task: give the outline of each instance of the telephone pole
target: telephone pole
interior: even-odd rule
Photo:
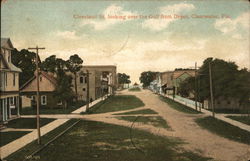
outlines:
[[[212,82],[212,75],[211,66],[211,62],[209,62],[209,74],[210,88],[210,92],[211,102],[212,112],[212,116],[215,117],[214,106],[213,99],[213,95]]]
[[[195,108],[197,112],[197,62],[195,62]]]
[[[89,108],[89,72],[90,71],[86,70],[87,80],[87,99],[86,97],[87,101],[86,108],[86,112],[88,112]]]
[[[43,50],[46,48],[39,48],[37,45],[36,48],[28,48],[28,50],[36,50],[36,71],[37,87],[37,97],[36,99],[37,103],[36,101],[37,107],[37,116],[36,114],[37,122],[37,131],[38,137],[37,141],[38,139],[38,144],[41,144],[41,139],[40,124],[40,118],[39,114],[40,106],[40,101],[39,90],[40,92],[39,85],[39,74],[38,59],[38,54],[39,50]]]

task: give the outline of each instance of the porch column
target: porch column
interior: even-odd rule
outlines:
[[[16,102],[17,112],[17,116],[20,116],[20,103],[19,102],[20,96],[16,96]]]

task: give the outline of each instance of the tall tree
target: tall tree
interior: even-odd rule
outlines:
[[[118,84],[121,85],[122,85],[122,88],[124,84],[128,84],[131,83],[130,78],[130,76],[124,73],[118,73]]]
[[[141,74],[141,75],[139,79],[140,79],[140,81],[143,85],[143,87],[148,87],[153,80],[156,79],[156,75],[158,72],[147,71],[142,73]]]
[[[36,65],[35,61],[36,55],[34,52],[31,52],[25,49],[23,49],[20,51],[19,51],[16,49],[15,48],[12,52],[12,62],[14,65],[22,70],[21,74],[20,72],[19,85],[21,86],[34,76],[34,73],[36,69]],[[40,65],[40,62],[39,63]]]
[[[209,75],[209,63],[211,64],[212,74],[213,89],[214,93],[214,98],[215,100],[221,98],[228,99],[233,98],[238,100],[241,105],[243,105],[249,102],[250,94],[250,72],[245,69],[238,70],[238,66],[233,62],[227,61],[220,59],[207,58],[203,63],[201,67],[198,71],[197,78],[199,85],[198,83],[198,88],[200,101],[203,101],[210,98]],[[182,82],[184,83],[180,86],[181,90],[187,91],[191,92],[195,90],[194,87],[194,79],[193,79],[186,82]]]
[[[42,70],[47,72],[56,73],[58,60],[55,55],[52,55],[50,56],[44,60],[41,64],[41,68]]]
[[[76,96],[78,96],[77,87],[77,72],[79,72],[83,66],[82,67],[83,60],[76,54],[71,56],[70,55],[69,61],[68,59],[66,65],[69,71],[74,74],[74,83]]]
[[[65,109],[66,108],[68,107],[68,102],[72,102],[73,98],[74,98],[74,94],[72,90],[72,77],[69,75],[65,74],[65,71],[60,68],[59,68],[57,72],[57,84],[56,88],[54,92],[54,96],[60,101],[63,103]]]

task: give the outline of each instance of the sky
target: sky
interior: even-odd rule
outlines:
[[[125,0],[121,1],[117,0],[113,1],[109,0],[70,0],[24,0],[20,1],[16,0],[4,0],[1,5],[1,37],[6,37],[10,38],[14,46],[19,50],[37,46],[46,48],[45,50],[41,50],[39,54],[42,60],[51,55],[55,55],[60,58],[67,60],[70,55],[77,54],[83,59],[85,65],[117,65],[117,71],[123,73],[130,75],[132,83],[139,82],[140,73],[144,71],[158,71],[160,72],[172,70],[176,68],[194,68],[195,62],[200,66],[205,58],[212,57],[235,62],[241,68],[245,67],[250,69],[250,3],[246,0],[214,0],[210,1],[198,0],[192,1],[170,0]]]

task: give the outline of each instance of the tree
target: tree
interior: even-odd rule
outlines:
[[[57,84],[56,88],[54,92],[54,96],[60,101],[63,103],[65,109],[68,105],[68,102],[72,102],[73,98],[74,98],[74,94],[72,90],[72,77],[70,75],[66,75],[64,71],[60,68],[57,73]]]
[[[66,65],[69,71],[74,74],[74,80],[75,92],[76,96],[78,96],[77,87],[77,72],[79,72],[81,70],[83,61],[77,54],[70,56],[69,60],[67,60]]]
[[[53,56],[50,56],[44,60],[41,64],[41,70],[45,71],[46,72],[56,73],[57,65],[58,60],[55,55],[51,55]]]
[[[12,52],[12,63],[17,67],[21,69],[22,71],[19,76],[20,76],[19,81],[19,85],[21,86],[34,76],[34,73],[36,69],[36,61],[35,63],[36,57],[36,53],[28,51],[29,50],[23,49],[20,51],[19,51],[16,49],[15,48]],[[40,58],[39,59],[40,61]],[[40,62],[39,63],[40,65]]]
[[[130,78],[130,76],[125,74],[126,73],[118,73],[118,84],[121,85],[122,85],[122,88],[124,84],[128,84],[131,83]]]
[[[148,87],[152,81],[156,78],[156,74],[159,72],[146,71],[148,72],[145,72],[141,73],[141,75],[139,79],[140,79],[140,81],[143,85],[143,87]]]
[[[211,64],[214,98],[215,100],[220,98],[229,99],[233,98],[239,101],[240,105],[243,105],[249,102],[250,94],[250,72],[249,72],[245,69],[238,70],[238,66],[233,62],[227,61],[220,59],[207,58],[207,59],[203,61],[203,64],[198,71],[197,77],[198,89],[198,93],[200,100],[198,101],[203,101],[207,99],[210,99],[209,72],[209,63]],[[185,91],[191,92],[195,90],[195,85],[194,87],[195,80],[193,79],[183,83],[180,88],[180,90]]]
[[[190,93],[194,93],[195,91],[194,92],[195,86],[195,77],[189,77],[187,78],[183,81],[181,82],[177,92],[183,97],[189,97]]]

